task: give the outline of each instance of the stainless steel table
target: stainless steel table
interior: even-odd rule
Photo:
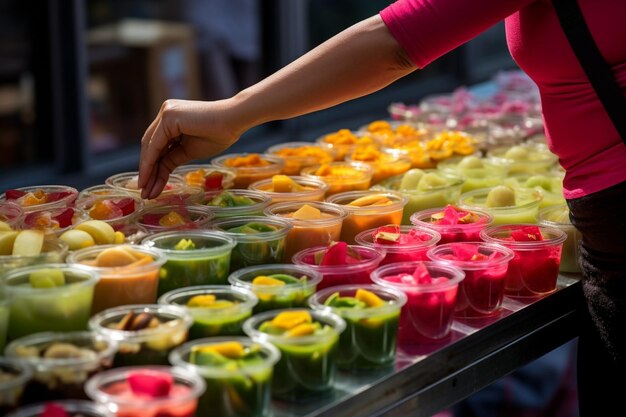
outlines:
[[[273,417],[351,416],[429,416],[459,401],[518,368],[551,351],[577,336],[577,325],[583,303],[581,286],[578,275],[560,275],[557,292],[543,298],[526,302],[505,298],[503,313],[496,319],[455,321],[450,339],[442,343],[426,346],[399,346],[396,366],[392,369],[374,373],[355,374],[339,373],[333,391],[326,396],[307,401],[290,403],[279,401],[272,401]]]

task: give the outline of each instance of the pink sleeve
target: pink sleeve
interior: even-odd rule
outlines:
[[[418,67],[422,68],[439,57],[469,40],[500,21],[536,0],[398,0],[380,12],[381,17],[394,37],[408,53],[410,58]]]

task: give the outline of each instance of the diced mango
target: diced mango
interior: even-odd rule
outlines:
[[[218,343],[200,347],[197,349],[196,353],[214,352],[219,354],[227,358],[232,359],[237,359],[242,358],[245,354],[245,349],[243,345],[239,342],[233,341],[227,341],[229,342]]]
[[[317,220],[321,218],[321,214],[320,210],[315,207],[306,204],[292,214],[292,218],[300,220]]]
[[[213,304],[216,300],[216,296],[213,294],[207,294],[203,295],[198,295],[194,296],[187,301],[187,306],[190,307],[205,307],[205,306]]]
[[[254,285],[271,286],[282,286],[286,285],[284,281],[266,276],[257,276],[252,280],[252,284]]]
[[[282,312],[275,316],[271,322],[272,326],[286,330],[291,329],[303,323],[312,323],[312,318],[309,312],[305,310],[299,310],[297,311],[288,311]]]
[[[380,298],[379,296],[372,292],[364,289],[359,288],[356,292],[355,297],[356,299],[365,303],[369,307],[379,307],[385,305],[385,301]]]
[[[292,328],[285,333],[285,337],[300,337],[310,335],[314,333],[317,327],[310,323],[302,323]]]
[[[286,175],[274,175],[272,178],[272,186],[273,192],[286,193],[302,191],[303,187]]]
[[[159,221],[159,225],[165,227],[172,227],[184,225],[186,221],[180,214],[174,211],[172,211],[161,217]]]

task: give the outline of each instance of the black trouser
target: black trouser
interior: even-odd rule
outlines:
[[[580,329],[577,363],[580,413],[581,417],[613,416],[626,415],[624,402],[626,395],[624,380],[626,376],[626,181],[608,189],[579,198],[568,200],[572,224],[580,230],[583,237],[580,260],[583,277],[583,291],[587,306]]]

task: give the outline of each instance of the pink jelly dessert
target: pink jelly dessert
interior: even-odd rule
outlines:
[[[323,278],[317,288],[321,289],[332,286],[350,284],[371,284],[370,274],[380,263],[385,255],[384,251],[357,245],[349,245],[345,242],[332,242],[329,246],[319,246],[302,250],[292,257],[293,264],[306,265],[322,274]]]
[[[480,231],[493,222],[493,216],[486,212],[475,210],[462,209],[452,205],[448,205],[443,208],[428,209],[414,213],[410,218],[413,225],[431,228],[440,233],[441,239],[439,243],[480,241]]]
[[[505,283],[508,264],[514,256],[513,251],[501,245],[481,242],[472,242],[466,243],[457,242],[440,245],[430,250],[427,256],[434,261],[447,262],[465,271],[465,279],[460,283],[455,310],[455,316],[465,318],[482,317],[496,314],[500,312],[504,296]]]
[[[482,239],[487,242],[498,243],[511,249],[514,253],[514,258],[510,261],[506,277],[505,294],[510,296],[525,297],[535,297],[544,295],[555,291],[558,277],[563,243],[567,236],[564,232],[555,227],[547,226],[539,226],[531,224],[516,224],[510,225],[490,226],[481,232]]]
[[[401,343],[426,343],[441,340],[450,335],[459,282],[463,280],[464,275],[463,271],[453,266],[426,261],[424,262],[412,262],[396,263],[382,266],[373,271],[372,280],[377,284],[403,291],[407,297],[407,302],[402,310],[400,319],[398,339]]]
[[[386,252],[386,255],[380,265],[384,265],[395,262],[416,261],[427,260],[426,254],[428,250],[435,246],[441,238],[440,234],[436,231],[432,229],[416,226],[387,225],[380,227],[366,230],[356,235],[354,240],[360,245],[369,247]]]
[[[169,367],[134,367],[114,369],[98,375],[89,380],[86,389],[90,397],[97,402],[110,405],[114,404],[117,410],[116,417],[195,417],[198,396],[204,391],[205,385],[201,377],[194,375],[183,376],[182,373],[187,374],[188,372]]]

